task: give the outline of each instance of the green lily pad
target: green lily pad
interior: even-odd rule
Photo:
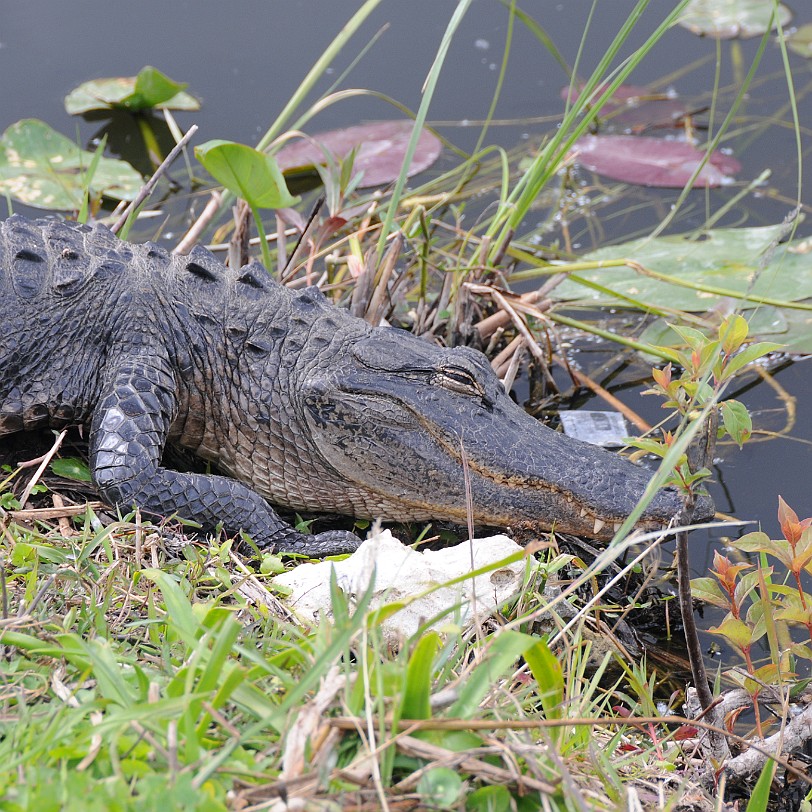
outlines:
[[[454,807],[462,791],[462,780],[457,772],[447,767],[435,767],[422,775],[417,787],[417,791],[425,803],[435,806],[441,809]]]
[[[754,340],[768,337],[773,342],[785,344],[787,332],[790,328],[790,323],[783,310],[772,307],[763,307],[746,313],[749,337]],[[647,325],[638,338],[639,343],[674,349],[686,349],[688,345],[683,337],[670,326],[677,320],[673,319],[657,318]],[[713,335],[713,328],[701,330],[709,335]],[[812,319],[812,312],[807,314]]]
[[[710,230],[698,241],[688,234],[633,241],[596,250],[582,257],[583,261],[630,260],[653,272],[665,275],[679,282],[722,289],[735,296],[744,294],[790,302],[812,298],[812,244],[807,240],[774,246],[783,233],[783,225],[762,227]],[[666,307],[695,312],[706,311],[718,304],[723,297],[715,293],[683,286],[651,277],[629,265],[579,272],[576,276],[606,288],[609,293],[586,287],[571,277],[556,288],[552,296],[561,301],[577,301],[627,307],[632,306],[612,296],[612,292],[634,299],[643,307]],[[745,308],[755,308],[759,303],[743,300],[739,304]]]
[[[772,17],[774,3],[770,0],[690,0],[677,22],[697,35],[709,36],[720,39],[747,38],[761,35],[778,24],[785,27],[791,20],[793,15],[789,8],[780,2],[777,6],[775,18]]]
[[[94,157],[92,153],[82,150],[72,141],[54,130],[44,122],[34,119],[25,119],[11,125],[0,139],[0,195],[7,194],[26,205],[44,209],[70,211],[78,209],[82,204],[87,183],[86,171]],[[91,195],[101,195],[118,200],[133,200],[142,185],[142,176],[126,162],[102,156],[90,182]]]
[[[812,311],[766,306],[745,313],[749,326],[749,336],[756,341],[769,340],[782,344],[782,352],[798,355],[812,355]],[[657,319],[648,325],[638,338],[641,343],[676,349],[685,349],[685,341],[669,325],[667,319]],[[654,362],[658,361],[652,356],[643,356]]]
[[[65,100],[65,106],[68,113],[75,115],[97,110],[122,109],[137,111],[154,108],[193,111],[200,109],[200,103],[195,97],[185,92],[186,84],[175,82],[154,67],[146,66],[134,77],[118,77],[97,79],[83,83],[70,92]]]
[[[786,330],[773,335],[773,340],[781,342],[784,346],[784,352],[795,354],[802,354],[807,355],[812,354],[812,311],[788,310],[782,311],[786,321]]]
[[[786,39],[787,46],[793,51],[807,58],[812,58],[812,22],[801,26]]]

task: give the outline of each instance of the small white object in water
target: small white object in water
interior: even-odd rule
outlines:
[[[629,436],[629,432],[623,416],[619,412],[578,410],[578,411],[563,411],[559,414],[565,433],[575,438],[595,445],[607,447],[618,447],[625,444],[625,438]]]

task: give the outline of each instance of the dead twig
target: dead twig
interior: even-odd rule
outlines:
[[[513,305],[504,294],[491,286],[468,283],[464,284],[471,292],[491,296],[498,305],[506,312],[518,331],[522,335],[529,350],[538,363],[541,371],[555,388],[555,384],[550,373],[548,367],[547,359],[529,329],[525,321],[519,315]],[[543,316],[542,311],[536,311],[533,315]]]
[[[20,505],[23,509],[32,492],[51,460],[58,450],[67,433],[67,429],[65,429],[57,437],[52,447],[42,458],[39,466],[26,487],[20,499]]]
[[[773,758],[782,769],[803,780],[808,780],[809,776],[784,758],[779,750],[770,749],[776,737],[770,737],[762,742],[756,742],[704,721],[671,714],[666,716],[638,717],[606,717],[588,718],[493,720],[477,719],[444,719],[440,718],[420,720],[399,719],[396,724],[390,719],[385,720],[388,728],[409,731],[400,735],[399,740],[418,730],[463,730],[467,731],[526,730],[581,726],[596,727],[614,726],[621,727],[640,727],[649,725],[690,726],[719,733],[731,741],[762,754],[764,759]],[[326,723],[344,730],[356,730],[360,720],[356,717],[339,716],[330,718]],[[797,717],[800,727],[808,725],[812,733],[812,707]]]
[[[214,190],[211,194],[210,198],[203,211],[174,249],[172,253],[181,255],[188,254],[191,250],[199,241],[204,230],[215,216],[219,210],[222,198],[222,193],[218,190]]]
[[[111,228],[112,233],[117,233],[127,221],[131,213],[136,210],[151,194],[158,180],[184,148],[198,129],[198,125],[192,125],[155,171],[149,180],[144,184],[136,197],[125,209]]]
[[[503,785],[507,784],[517,786],[524,790],[530,790],[552,795],[556,790],[553,784],[524,775],[517,774],[513,771],[493,765],[464,751],[459,753],[410,736],[398,737],[396,744],[399,750],[408,756],[429,760],[436,766],[448,766],[454,769],[472,773],[478,777],[491,783]],[[407,791],[414,788],[416,781],[420,777],[416,772],[394,786],[397,791]],[[495,748],[486,748],[489,756]]]
[[[64,512],[57,517],[60,532],[66,537],[71,532],[71,526]],[[57,493],[52,493],[52,499],[55,509],[59,509],[64,511],[65,504],[61,495]]]
[[[538,290],[519,295],[514,301],[514,307],[521,312],[523,306],[529,306],[540,312],[545,312],[552,306],[552,300],[546,299],[549,293],[566,278],[566,274],[561,273],[553,276],[549,279]],[[509,315],[503,311],[499,311],[478,322],[476,328],[483,339],[488,337],[500,327],[506,326],[510,321]]]
[[[385,311],[389,304],[389,291],[388,286],[397,261],[400,256],[403,245],[403,233],[398,231],[384,256],[364,319],[369,323],[379,327]]]
[[[312,233],[316,223],[316,219],[327,198],[323,195],[317,199],[293,249],[289,257],[282,268],[279,275],[280,281],[284,280],[288,275],[288,269],[295,269],[295,264],[302,246]],[[284,240],[279,240],[279,246],[283,244]],[[277,232],[281,234],[281,227]]]

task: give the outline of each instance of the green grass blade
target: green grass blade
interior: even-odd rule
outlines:
[[[335,60],[340,52],[362,24],[381,2],[381,0],[366,0],[359,10],[355,13],[328,46],[310,70],[275,120],[262,137],[257,145],[257,150],[264,150],[268,148],[275,137],[281,133],[295,110],[303,103],[305,99]]]
[[[588,128],[600,109],[674,23],[688,0],[681,0],[640,47],[617,69],[603,91],[598,94],[597,89],[609,74],[611,65],[630,35],[648,4],[648,0],[638,0],[579,95],[549,143],[544,147],[514,188],[511,194],[503,203],[488,232],[494,240],[492,253],[498,249],[507,233],[516,231],[540,192],[557,171],[561,162],[573,144]],[[591,112],[581,117],[589,106]]]
[[[386,208],[377,248],[378,258],[382,257],[387,239],[393,228],[394,221],[407,179],[408,169],[411,163],[421,131],[425,122],[439,76],[453,37],[463,18],[470,7],[472,0],[460,0],[447,26],[425,83],[420,105],[417,112],[411,137],[404,158],[402,168]]]
[[[539,688],[539,696],[547,719],[561,719],[563,712],[564,691],[565,687],[561,663],[552,653],[544,639],[539,639],[530,647],[523,652],[523,656],[528,665]]]
[[[434,658],[440,645],[440,639],[438,633],[430,632],[423,637],[417,644],[409,660],[405,678],[404,691],[400,716],[407,719],[427,719],[431,717],[430,696]]]
[[[770,790],[773,778],[776,768],[776,763],[773,759],[769,759],[765,765],[753,789],[749,800],[746,807],[746,812],[766,812],[770,797]]]
[[[512,12],[522,23],[536,38],[559,64],[568,78],[572,78],[572,72],[567,62],[555,45],[553,41],[542,26],[532,17],[522,9],[512,4]],[[502,0],[503,4],[507,4],[507,0]]]
[[[171,626],[179,635],[185,644],[193,651],[196,647],[200,628],[200,624],[194,614],[190,601],[181,589],[177,581],[169,574],[160,570],[148,569],[142,572],[143,576],[153,581],[161,592],[166,608],[167,615],[171,620]]]
[[[518,632],[507,630],[490,639],[483,659],[465,679],[458,698],[449,709],[449,716],[465,719],[471,718],[476,714],[483,699],[515,664],[517,659],[538,642],[537,638]]]

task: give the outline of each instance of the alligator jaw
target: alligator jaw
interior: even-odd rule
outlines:
[[[521,526],[523,530],[553,530],[601,540],[611,540],[646,493],[652,472],[616,454],[551,431],[519,410],[515,417],[521,423],[521,436],[531,438],[535,446],[543,451],[541,458],[530,454],[528,448],[524,454],[509,453],[510,443],[507,430],[501,432],[500,441],[506,451],[499,462],[505,466],[511,459],[518,470],[511,472],[493,466],[494,457],[484,448],[469,444],[464,453],[473,503],[474,520],[476,524],[500,526]],[[667,488],[654,493],[635,526],[639,529],[652,530],[666,526],[684,511],[683,501],[675,489]],[[695,519],[705,519],[714,516],[714,507],[709,497],[701,496],[696,500]],[[462,468],[462,451],[446,447],[449,458],[457,457]],[[455,510],[455,516],[444,516],[464,523],[468,517]],[[536,469],[530,459],[542,460]],[[439,515],[435,505],[429,512]]]

